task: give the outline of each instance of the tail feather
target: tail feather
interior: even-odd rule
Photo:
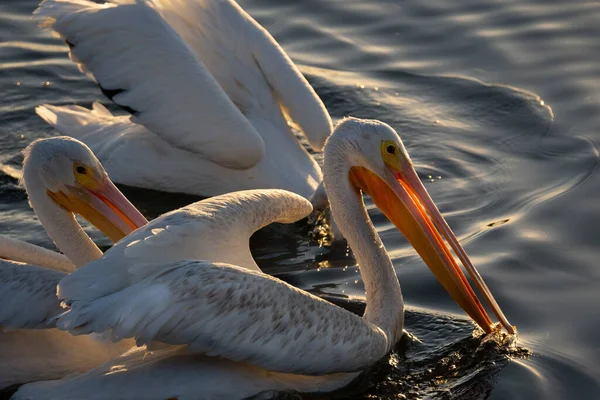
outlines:
[[[90,109],[75,105],[57,106],[45,104],[38,106],[35,110],[38,116],[51,125],[62,134],[78,138],[99,127],[109,125],[118,121],[119,117],[113,116],[109,110],[101,104],[96,101]]]
[[[92,110],[100,115],[102,115],[113,118],[112,117],[114,116],[112,114],[105,106],[98,102],[94,102],[92,105]]]
[[[135,143],[134,147],[139,148],[139,144],[152,139],[153,135],[142,126],[132,122],[130,115],[114,115],[100,103],[95,102],[90,109],[76,105],[55,106],[46,104],[36,107],[36,113],[45,121],[56,129],[59,134],[76,138],[89,146],[111,175],[111,160],[117,150]],[[111,177],[114,181],[118,176],[113,169]]]
[[[102,6],[91,1],[85,0],[44,0],[39,4],[38,8],[34,10],[33,15],[37,18],[41,20],[41,27],[48,27],[52,26],[55,19],[64,16],[73,14],[83,9],[93,7],[102,8]]]
[[[42,105],[35,108],[36,114],[41,117],[44,121],[53,126],[57,124],[57,114],[50,109],[49,107],[53,107],[51,106]]]
[[[75,105],[57,106],[45,104],[37,107],[36,112],[41,118],[56,129],[62,135],[70,136],[82,141],[89,146],[99,159],[105,164],[105,158],[115,147],[125,133],[138,133],[145,128],[131,122],[129,116],[115,116],[101,104],[96,102],[91,109]]]

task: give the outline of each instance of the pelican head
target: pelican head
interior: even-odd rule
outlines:
[[[28,186],[33,184],[43,186],[46,195],[57,205],[68,211],[82,216],[115,242],[133,230],[146,224],[147,220],[142,215],[113,184],[99,161],[88,147],[80,141],[67,137],[55,137],[36,140],[29,145],[24,152],[23,172],[23,184],[28,188],[28,193],[33,193]],[[28,182],[30,177],[38,177],[32,182]]]
[[[482,329],[488,333],[495,329],[490,318],[452,254],[451,248],[463,264],[500,321],[509,333],[515,333],[514,327],[509,324],[493,297],[456,237],[449,227],[418,177],[408,154],[400,138],[393,128],[381,121],[346,118],[339,123],[330,137],[324,150],[326,163],[324,167],[325,176],[342,176],[339,172],[343,172],[348,178],[348,182],[357,193],[363,192],[369,195],[375,204],[403,234],[422,258],[449,294],[457,303]],[[344,168],[336,174],[327,173],[330,168]],[[330,185],[339,185],[339,182],[329,182],[325,178],[325,184],[328,191]]]

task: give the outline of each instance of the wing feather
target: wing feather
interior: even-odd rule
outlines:
[[[161,14],[186,42],[215,78],[238,107],[248,114],[259,108],[266,109],[275,106],[274,112],[280,113],[280,105],[306,137],[314,150],[320,151],[332,130],[331,119],[324,105],[312,87],[273,37],[234,1],[230,0],[151,0]]]
[[[226,167],[241,169],[250,168],[261,160],[265,151],[265,145],[261,137],[252,125],[234,104],[183,40],[164,20],[156,11],[151,3],[144,1],[119,4],[109,3],[100,4],[83,0],[44,0],[35,12],[44,25],[59,33],[69,45],[72,58],[93,75],[105,94],[118,104],[134,114],[133,121],[141,124],[174,146],[199,154],[214,162]]]
[[[186,259],[199,259],[224,262],[251,269],[259,270],[250,252],[249,239],[254,232],[273,222],[291,223],[307,216],[312,210],[311,204],[301,196],[284,190],[268,189],[235,192],[203,200],[165,214],[153,220],[121,240],[105,253],[102,258],[81,267],[61,283],[61,297],[82,300],[96,299],[123,289],[135,282],[151,275],[165,264]]]
[[[2,260],[0,264],[0,327],[11,329],[43,329],[50,328],[55,326],[54,318],[63,311],[56,295],[56,289],[59,281],[68,274],[60,271]]]
[[[321,151],[333,128],[331,119],[325,106],[312,87],[292,61],[266,29],[261,26],[247,14],[235,3],[231,1],[250,21],[255,28],[256,36],[253,42],[253,53],[259,66],[269,83],[286,113],[305,135],[313,150]]]
[[[94,332],[111,332],[114,341],[133,336],[142,345],[155,340],[174,345],[187,344],[192,351],[212,356],[218,356],[259,366],[272,371],[308,374],[323,374],[361,370],[384,356],[387,351],[387,337],[380,328],[343,309],[270,276],[231,265],[195,260],[186,260],[163,266],[163,270],[120,291],[90,302],[76,300],[70,303],[70,310],[61,316],[57,325],[75,334],[86,334]]]

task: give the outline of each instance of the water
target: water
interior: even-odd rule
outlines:
[[[317,90],[335,120],[347,115],[385,120],[399,131],[433,199],[439,206],[520,334],[517,348],[507,348],[472,336],[473,328],[401,236],[375,208],[369,212],[394,262],[409,309],[406,328],[418,339],[408,339],[338,398],[351,394],[354,398],[396,397],[401,393],[408,398],[529,399],[591,399],[600,395],[600,312],[600,269],[597,264],[600,211],[600,178],[597,172],[600,131],[600,3],[545,1],[471,0],[451,3],[443,0],[303,1],[246,0],[240,3],[276,37]],[[37,2],[29,0],[4,0],[0,6],[1,67],[0,72],[0,159],[6,171],[20,164],[19,151],[33,139],[56,134],[33,114],[33,108],[40,103],[88,105],[101,97],[99,90],[68,61],[65,45],[38,29],[29,17]],[[307,227],[274,227],[252,238],[253,252],[264,269],[302,288],[337,299],[364,299],[363,288],[347,249],[319,247],[306,240]],[[25,194],[9,176],[0,174],[0,232],[52,247],[27,205]],[[126,193],[150,216],[194,199],[133,190]],[[104,247],[109,243],[90,229],[93,238]]]

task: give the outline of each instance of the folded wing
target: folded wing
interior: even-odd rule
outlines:
[[[21,264],[0,259],[0,328],[9,329],[43,329],[55,327],[55,317],[63,311],[56,295],[56,289],[59,281],[67,275],[65,272],[43,268],[27,264]]]
[[[141,345],[155,340],[171,344],[187,344],[192,351],[244,362],[278,372],[313,374],[356,371],[365,368],[386,354],[387,338],[379,328],[343,309],[270,276],[231,265],[194,260],[187,260],[163,266],[162,270],[122,290],[90,302],[72,300],[70,310],[59,318],[58,326],[76,334],[109,331],[115,341],[134,336]]]
[[[61,282],[60,292],[62,297],[73,300],[91,301],[121,290],[152,275],[164,265],[174,262],[189,259],[199,259],[230,263],[244,268],[259,270],[249,249],[249,238],[257,230],[273,222],[290,223],[305,217],[313,210],[311,204],[301,196],[284,190],[268,189],[235,192],[203,200],[165,214],[153,220],[120,241],[107,251],[102,258],[81,267]]]

